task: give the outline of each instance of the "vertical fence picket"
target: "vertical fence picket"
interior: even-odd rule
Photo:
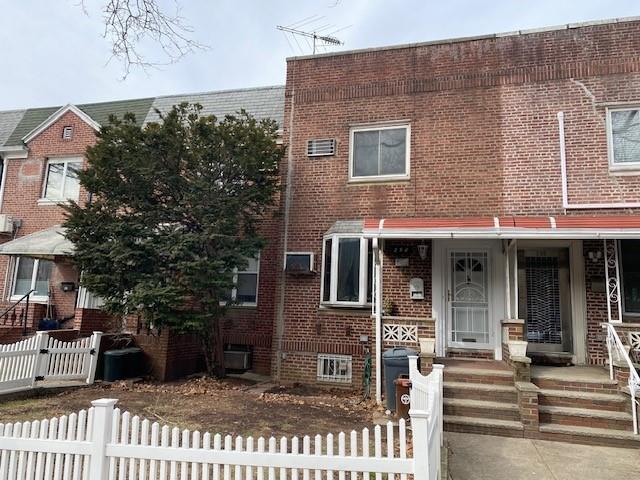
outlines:
[[[93,429],[94,431],[93,423],[93,419],[95,410],[94,407],[90,407],[87,412],[86,430],[84,434],[87,441],[93,438]],[[90,456],[86,455],[81,458],[82,466],[82,480],[88,480],[89,476],[90,464]]]
[[[358,443],[357,438],[358,438],[356,430],[352,430],[350,434],[350,453],[351,457],[358,457]],[[350,480],[357,480],[358,476],[358,472],[355,471],[351,471],[350,476]],[[363,480],[366,480],[363,476]]]
[[[382,458],[382,449],[381,428],[379,424],[374,427],[374,454],[376,458]],[[376,472],[375,476],[376,480],[382,480],[382,473]]]
[[[25,478],[30,480],[34,477],[35,473],[36,461],[37,455],[33,452],[28,452],[27,456],[25,474]],[[32,423],[29,438],[33,439],[37,439],[39,435],[40,422],[37,420]]]
[[[158,447],[160,440],[160,428],[158,423],[154,422],[151,427],[151,438],[150,445],[153,447]],[[149,480],[155,480],[158,475],[158,460],[149,460]]]
[[[188,470],[189,464],[185,460],[180,463],[180,480],[188,480]],[[190,434],[189,430],[185,429],[182,433],[182,437],[181,448],[184,449],[188,449],[190,445]]]
[[[199,464],[195,462],[191,462],[191,475],[190,480],[199,480],[200,473]],[[192,448],[197,450],[201,449],[201,441],[200,432],[196,430],[193,434]]]
[[[55,455],[54,476],[54,480],[61,480],[62,475],[63,461],[63,456],[60,452]],[[67,420],[67,416],[62,416],[59,420],[56,436],[57,440],[62,441],[66,438]]]
[[[338,436],[338,456],[339,456],[343,458],[347,455],[346,454],[345,435],[344,432],[340,432]],[[338,480],[345,480],[346,476],[345,470],[340,469],[338,476]]]
[[[228,464],[224,464],[223,469],[223,476],[224,480],[231,480],[231,466]],[[232,449],[232,438],[230,435],[226,435],[224,441],[224,450],[227,451],[231,451]]]
[[[399,433],[399,454],[400,458],[405,459],[407,455],[406,434],[406,422],[402,417],[399,421],[398,429]],[[402,473],[404,474],[400,474],[400,480],[407,480],[407,474]]]
[[[162,427],[161,434],[161,447],[169,447],[169,439],[170,431],[169,427],[166,425]],[[166,480],[167,478],[168,462],[164,460],[160,462],[160,471],[159,480]]]
[[[365,427],[362,431],[362,457],[369,457],[370,455],[369,433],[369,429]],[[363,480],[369,480],[369,472],[363,470],[362,474]]]
[[[310,437],[306,435],[303,438],[303,455],[307,456],[310,455]],[[310,478],[310,470],[308,469],[303,469],[303,480],[309,480]]]
[[[287,438],[283,436],[280,440],[280,447],[279,452],[284,454],[288,453],[287,440]],[[287,472],[285,467],[281,467],[279,471],[279,480],[286,480],[287,478]]]
[[[334,441],[333,434],[329,433],[326,437],[326,453],[327,457],[332,457],[334,453],[334,447],[333,443]],[[327,472],[326,476],[327,480],[333,480],[334,478],[334,474],[333,470],[327,470]]]
[[[45,453],[45,459],[44,478],[49,480],[52,476],[53,468],[53,453]],[[53,418],[49,420],[47,436],[46,438],[50,440],[55,439],[56,429],[57,431],[58,420],[57,418]]]
[[[294,436],[291,441],[291,454],[294,455],[298,455],[299,453],[299,440],[297,436]],[[291,471],[291,480],[299,480],[299,470],[296,468],[292,468]]]
[[[111,439],[112,443],[116,444],[119,443],[120,433],[121,412],[119,408],[115,408],[113,412]],[[109,459],[109,480],[115,480],[116,476],[117,460],[114,456]]]
[[[257,448],[259,453],[261,454],[265,452],[265,440],[263,437],[259,437],[257,443]],[[258,467],[257,468],[257,480],[264,480],[264,467],[260,466]]]
[[[7,471],[8,475],[7,478],[11,479],[15,478],[17,466],[17,452],[14,450],[10,450],[8,457],[8,466]],[[13,425],[13,431],[11,436],[15,438],[19,438],[22,434],[22,424],[18,422]]]
[[[234,465],[234,479],[237,480],[243,480],[242,477],[242,466],[238,465]],[[241,436],[237,436],[235,442],[235,449],[233,449],[237,452],[241,452],[243,449],[243,439]]]
[[[83,457],[78,454],[74,454],[71,456],[72,472],[70,478],[73,480],[80,480],[82,472],[82,465]],[[75,434],[75,438],[81,441],[85,440],[86,412],[86,410],[81,410],[78,414],[77,424]]]
[[[141,423],[140,441],[140,445],[145,446],[145,447],[149,445],[150,423],[148,419],[143,419]],[[138,476],[139,480],[147,480],[147,463],[146,459],[140,459],[138,463]]]
[[[26,474],[26,468],[27,452],[21,450],[19,453],[17,470],[15,479],[22,479],[29,478]],[[30,438],[31,430],[31,422],[28,421],[23,424],[21,439],[26,439]]]
[[[140,419],[137,415],[132,417],[131,422],[130,442],[128,443],[131,445],[139,445],[139,439]],[[137,480],[137,467],[135,458],[131,458],[129,461],[129,471],[127,479],[130,480]]]
[[[254,449],[254,440],[252,436],[248,436],[246,440],[246,451],[250,453],[253,453]],[[245,479],[248,480],[253,480],[253,471],[252,466],[248,465],[246,467]]]
[[[222,448],[222,438],[220,434],[215,434],[214,439],[214,450],[220,451]],[[213,480],[219,480],[220,478],[220,465],[218,464],[214,464],[213,467]]]
[[[11,452],[7,451],[8,450],[3,450],[0,454],[0,478],[7,478],[9,458]],[[5,425],[3,430],[0,434],[5,437],[11,437],[13,430],[13,425],[10,423]]]
[[[69,420],[65,437],[66,441],[72,441],[76,440],[77,418],[78,415],[75,413],[69,414]],[[64,456],[63,477],[65,480],[69,480],[71,478],[73,462],[73,454],[65,454]]]
[[[322,453],[322,438],[318,433],[315,437],[314,442],[314,455],[319,457]],[[315,469],[315,480],[322,480],[322,471],[318,469]]]
[[[179,428],[175,427],[171,430],[171,448],[179,448],[180,432]],[[170,463],[170,472],[169,476],[170,480],[177,480],[177,462],[173,459]]]
[[[125,445],[129,444],[130,417],[130,413],[127,411],[122,414],[121,419],[121,426],[119,443]],[[125,480],[126,478],[127,467],[128,459],[121,457],[118,461],[118,480]]]
[[[271,455],[272,454],[276,453],[276,440],[272,435],[269,439],[268,444],[268,451]],[[276,476],[275,475],[275,468],[273,467],[269,467],[268,470],[268,480],[275,480]]]
[[[393,459],[395,456],[394,448],[395,450],[394,433],[394,428],[392,422],[388,422],[387,425],[386,441],[387,445],[387,459]],[[388,473],[388,480],[395,480],[395,475],[392,473]]]
[[[209,432],[206,432],[203,436],[203,450],[211,450],[211,437]],[[203,461],[202,466],[202,480],[209,480],[210,476],[209,474],[210,468],[209,464]]]

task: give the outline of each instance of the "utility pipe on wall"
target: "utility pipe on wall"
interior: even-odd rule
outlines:
[[[382,357],[382,286],[381,263],[381,252],[378,238],[372,238],[372,247],[374,251],[374,291],[375,299],[374,303],[375,323],[375,362],[376,384],[376,404],[382,404],[382,371],[381,367]]]

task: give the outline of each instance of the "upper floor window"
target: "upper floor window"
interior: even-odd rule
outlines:
[[[409,149],[410,129],[409,125],[391,125],[393,126],[362,127],[352,128],[350,134],[350,181],[368,181],[402,179],[409,179]]]
[[[607,110],[608,141],[609,147],[609,161],[611,170],[636,170],[640,169],[640,107],[634,108],[616,108]]]
[[[257,306],[260,255],[256,258],[248,259],[248,264],[246,268],[242,270],[234,269],[233,276],[233,287],[229,293],[226,300],[230,301],[237,305],[246,306]]]
[[[373,250],[371,246],[371,240],[356,236],[331,235],[324,239],[321,296],[322,303],[330,305],[363,306],[371,302],[373,264]]]
[[[78,200],[80,187],[78,172],[82,167],[82,159],[74,158],[68,159],[50,159],[47,164],[47,168],[43,198],[47,200],[55,201]]]
[[[12,297],[16,298],[21,297],[26,294],[31,290],[35,290],[32,294],[32,300],[42,300],[48,298],[49,282],[53,265],[53,262],[46,260],[36,259],[29,257],[17,257],[16,264],[15,275],[13,284]]]

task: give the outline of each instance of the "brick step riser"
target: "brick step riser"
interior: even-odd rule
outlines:
[[[522,438],[523,436],[523,431],[518,429],[501,428],[489,426],[469,425],[465,425],[454,423],[449,423],[445,421],[444,424],[444,431],[450,432],[479,434]]]
[[[589,417],[552,413],[540,412],[540,422],[552,424],[585,427],[601,428],[615,430],[632,431],[633,429],[632,421],[628,420],[624,421],[622,420],[606,419],[594,417]]]
[[[535,379],[531,381],[537,386],[542,389],[565,391],[571,391],[595,393],[603,393],[614,394],[618,393],[617,385],[598,383],[572,382],[565,382],[553,380],[541,380]]]
[[[627,411],[626,407],[624,402],[608,401],[570,398],[562,397],[556,397],[539,395],[539,405],[564,407],[585,408],[596,410],[619,412]]]
[[[513,386],[514,382],[513,377],[472,375],[461,373],[447,373],[445,368],[444,381],[461,382],[472,384],[483,384],[506,385]]]
[[[517,396],[515,392],[489,392],[481,390],[465,390],[453,388],[444,388],[444,397],[447,398],[490,401],[514,404],[517,404]]]
[[[489,419],[520,421],[520,416],[518,411],[494,409],[489,409],[466,406],[450,405],[444,405],[444,411],[445,415],[469,417]]]

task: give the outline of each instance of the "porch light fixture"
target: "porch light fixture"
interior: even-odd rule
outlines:
[[[588,252],[588,256],[591,261],[595,263],[597,263],[601,260],[603,255],[602,253],[603,252],[599,250],[597,251],[590,251]]]
[[[422,260],[424,260],[427,258],[428,250],[428,245],[426,244],[420,244],[417,246],[419,255]]]

